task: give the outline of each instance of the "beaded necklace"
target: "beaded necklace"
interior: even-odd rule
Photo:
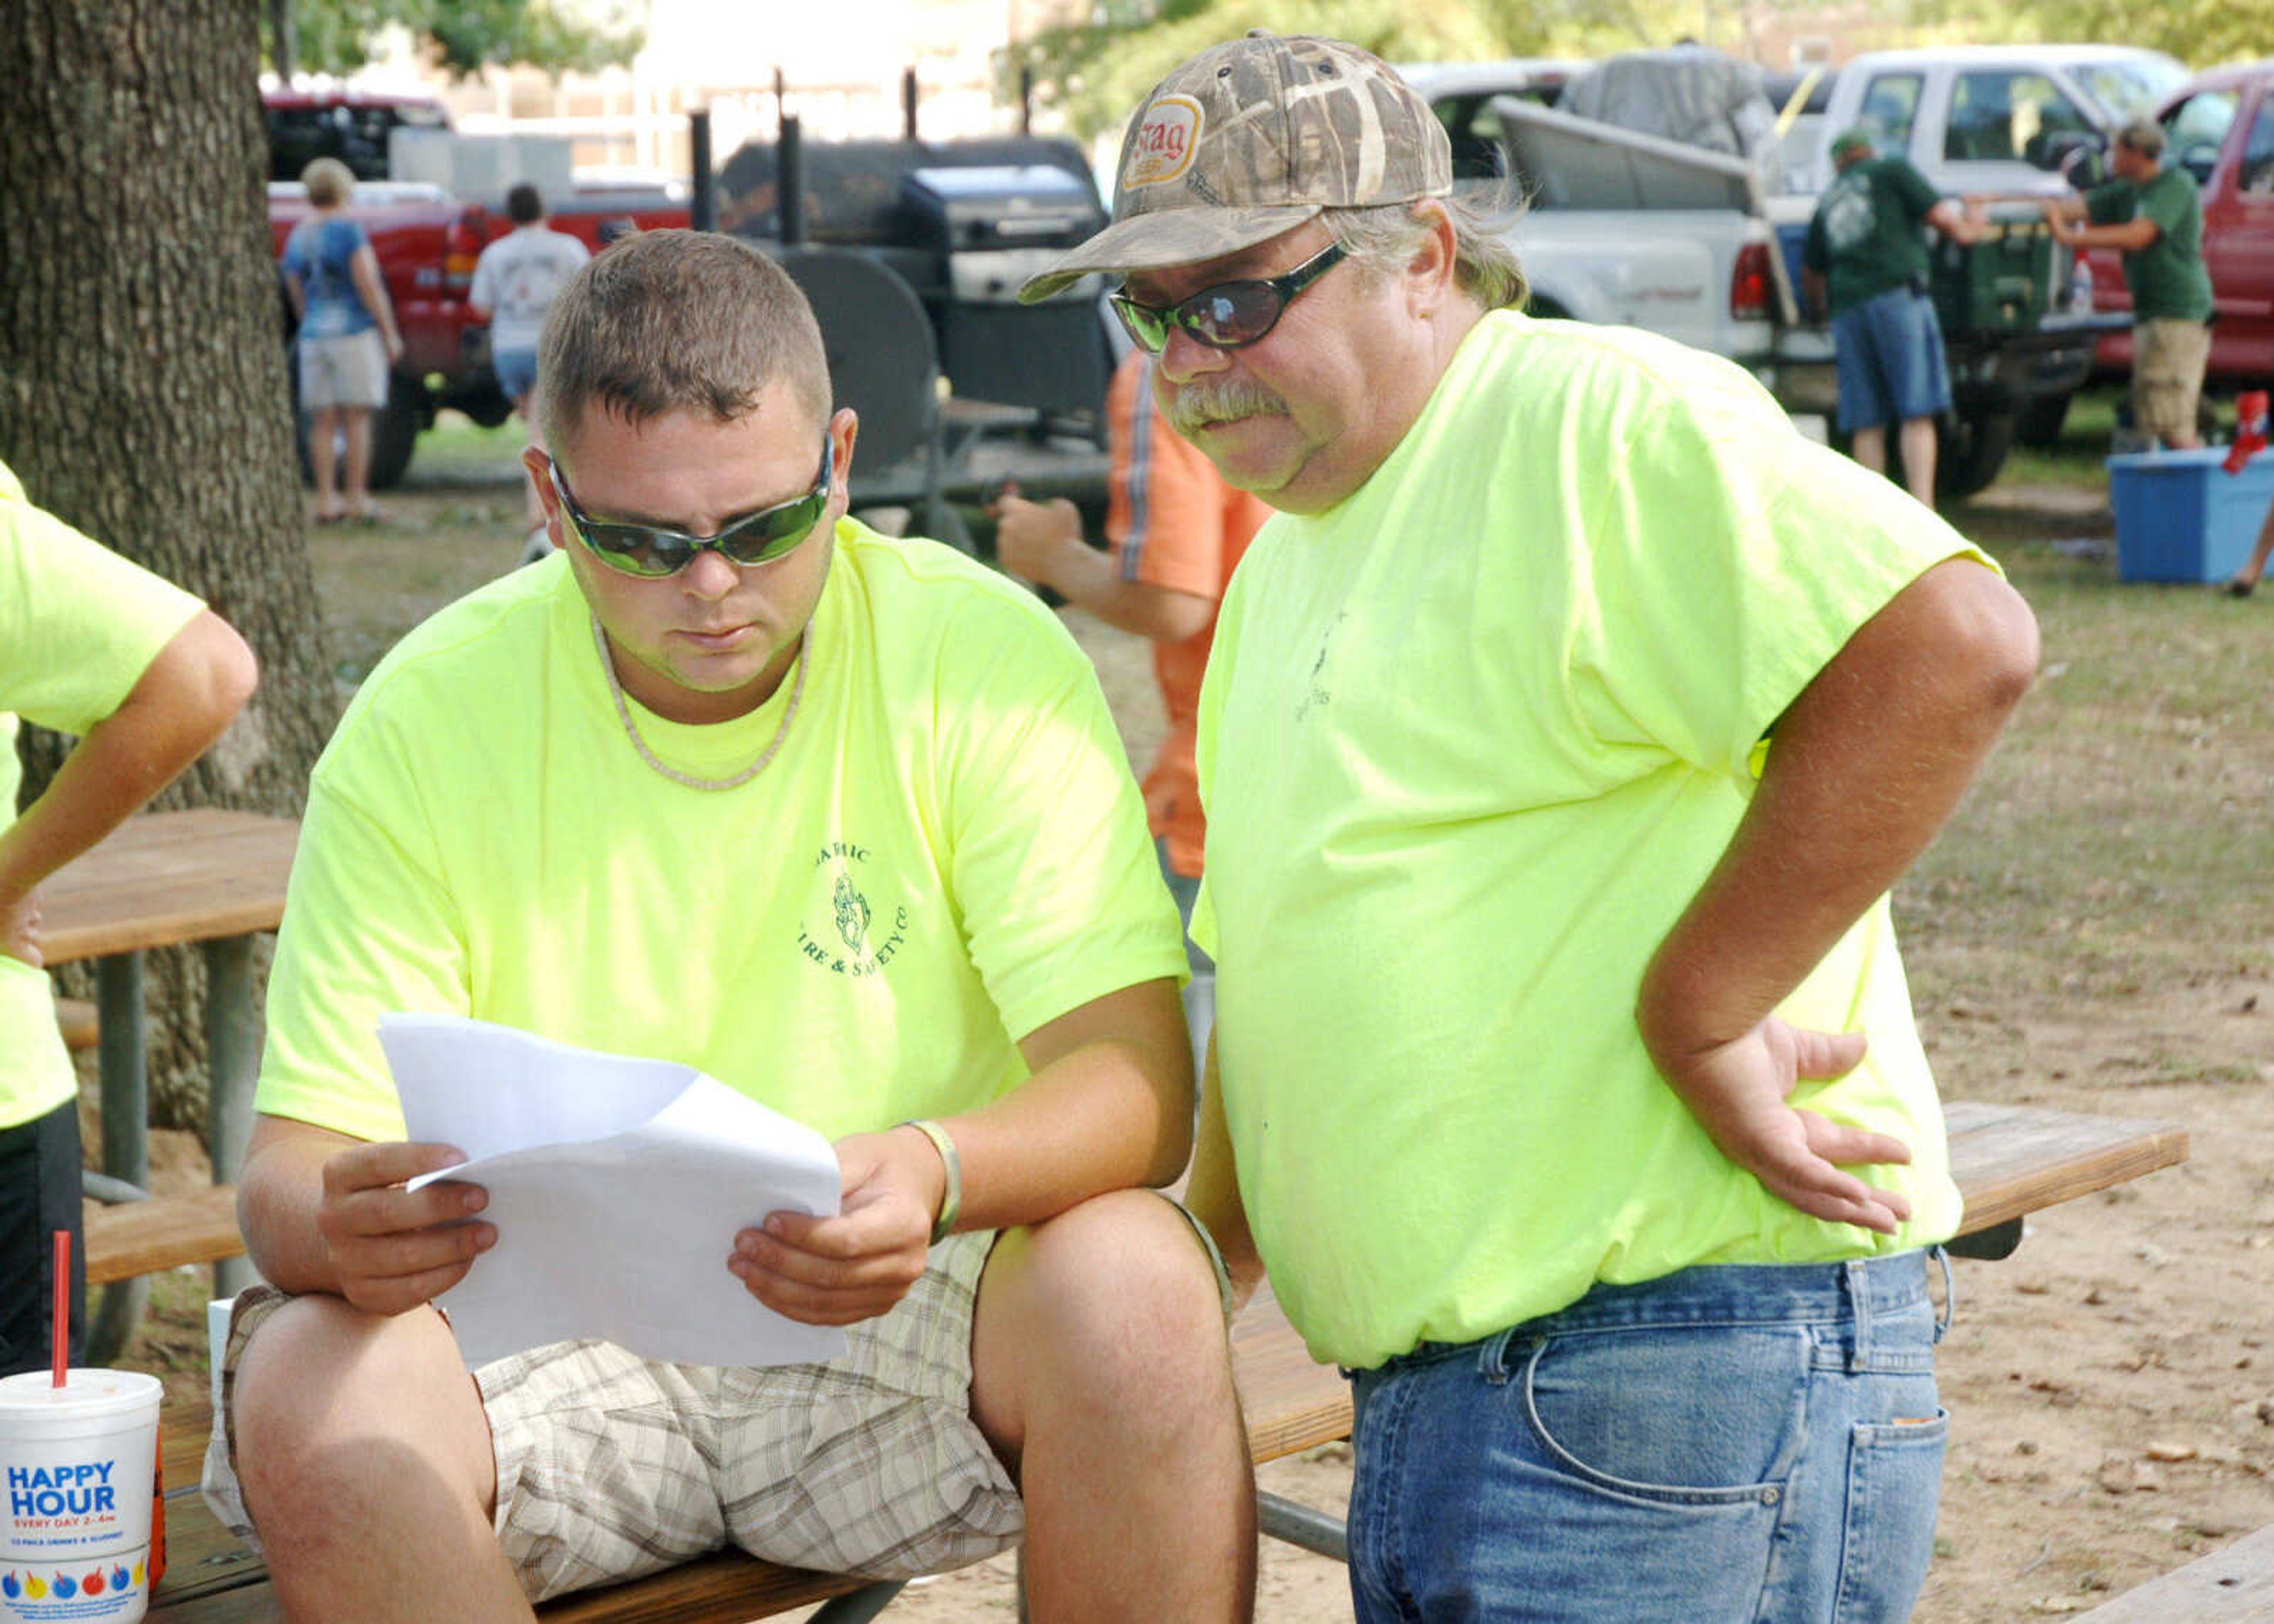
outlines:
[[[726,779],[705,779],[678,771],[661,761],[651,749],[633,721],[600,622],[593,616],[591,624],[596,647],[617,716],[639,757],[654,771],[677,783],[699,791],[721,792],[734,789],[752,780],[769,765],[781,746],[798,707],[810,659],[812,632],[810,625],[806,628],[797,662],[794,683],[780,724],[767,748],[750,765]]]

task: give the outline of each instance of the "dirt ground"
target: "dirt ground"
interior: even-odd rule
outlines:
[[[2194,1154],[2185,1165],[2037,1215],[2012,1259],[1957,1264],[1959,1305],[1939,1368],[1944,1401],[1954,1417],[1935,1564],[1916,1618],[1922,1624],[1970,1624],[2080,1613],[2274,1520],[2274,734],[2262,680],[2274,653],[2274,603],[2234,605],[2216,635],[2240,638],[2251,710],[2243,723],[2144,776],[2223,774],[2210,805],[2253,838],[2233,843],[2204,831],[2201,902],[2142,893],[2142,907],[2238,911],[2243,925],[2188,939],[2186,918],[2159,929],[2176,940],[2165,959],[2147,951],[2116,980],[2029,973],[2000,959],[2061,959],[2030,936],[2075,930],[2082,954],[2093,922],[2056,899],[2017,908],[2002,940],[1939,922],[1968,900],[1966,875],[1930,875],[1898,891],[1896,905],[1922,1026],[1946,1096],[2023,1101],[2187,1124]],[[1162,726],[1145,645],[1073,610],[1063,617],[1096,661],[1135,763],[1148,761]],[[1352,1616],[1341,1568],[1267,1540],[1258,1618],[1265,1624],[1335,1624]],[[886,1616],[913,1624],[968,1624],[1016,1616],[1008,1559],[914,1586]],[[1984,523],[2011,523],[2016,535],[2105,545],[2111,530],[2103,500],[2020,486],[1999,492]],[[2029,703],[2047,729],[2072,659],[2083,673],[2098,632],[2053,594],[2042,602],[2046,674]],[[161,1282],[160,1320],[131,1357],[201,1381],[184,1321],[202,1297],[190,1280]],[[1264,1469],[1265,1487],[1338,1513],[1351,1476],[1347,1451],[1338,1446]],[[396,493],[399,509],[433,505],[439,530],[464,492]],[[1976,791],[1994,804],[1950,840],[1990,839],[1999,786]],[[2122,774],[2128,746],[2120,739],[2090,747]],[[194,1150],[176,1154],[173,1177],[200,1177]],[[2155,727],[2202,728],[2156,706]]]

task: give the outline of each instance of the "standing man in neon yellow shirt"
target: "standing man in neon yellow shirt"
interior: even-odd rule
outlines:
[[[1228,591],[1202,697],[1198,757],[1210,847],[1193,932],[1220,966],[1217,1020],[1192,1201],[1247,1284],[1262,1271],[1315,1353],[1357,1372],[1351,1573],[1359,1618],[1689,1624],[1903,1619],[1928,1566],[1946,1419],[1935,1394],[1926,1251],[1958,1222],[1937,1100],[1910,1017],[1885,893],[1943,823],[2032,676],[2035,624],[1989,562],[1931,513],[1796,432],[1751,378],[1718,360],[1637,332],[1524,318],[1520,270],[1488,223],[1452,193],[1446,134],[1390,69],[1343,42],[1256,34],[1188,61],[1141,104],[1124,144],[1114,222],[1029,284],[1034,297],[1083,272],[1120,273],[1119,312],[1156,363],[1162,407],[1226,477],[1276,508]]]
[[[49,1361],[53,1230],[73,1234],[70,1293],[74,1358],[86,1322],[76,1078],[57,1027],[51,989],[41,965],[38,886],[162,790],[218,737],[251,694],[258,674],[252,655],[232,628],[189,594],[114,553],[30,503],[14,473],[0,464],[0,807],[11,820],[0,832],[0,1374],[43,1368]],[[15,816],[20,771],[15,747],[19,716],[81,739],[39,799]]]
[[[890,541],[845,517],[857,421],[832,401],[819,329],[786,273],[732,237],[676,230],[628,237],[574,275],[548,313],[537,377],[549,453],[530,452],[559,553],[447,608],[404,639],[362,686],[314,773],[271,987],[256,1128],[239,1184],[242,1225],[267,1289],[237,1298],[206,1490],[222,1516],[260,1539],[290,1617],[432,1620],[440,1576],[453,1620],[529,1620],[532,1600],[648,1573],[732,1543],[777,1562],[895,1579],[975,1560],[1020,1540],[1038,1619],[1246,1619],[1254,1585],[1253,1490],[1232,1389],[1219,1286],[1201,1234],[1148,1190],[1181,1171],[1192,1142],[1193,1070],[1177,992],[1185,954],[1112,719],[1081,650],[1025,590],[933,543]],[[469,1014],[576,1045],[689,1064],[833,1139],[843,1174],[839,1217],[753,1212],[751,1229],[685,1242],[776,1312],[848,1329],[843,1360],[757,1371],[659,1364],[596,1340],[543,1346],[466,1371],[446,1320],[431,1306],[497,1239],[476,1185],[403,1182],[463,1160],[455,1147],[410,1143],[373,1025],[388,1010]]]

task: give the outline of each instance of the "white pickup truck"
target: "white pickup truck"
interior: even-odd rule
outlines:
[[[1779,274],[1775,238],[1758,179],[1742,160],[1546,110],[1566,82],[1590,64],[1558,59],[1521,59],[1500,63],[1407,65],[1400,71],[1431,104],[1452,137],[1457,177],[1467,182],[1513,172],[1519,177],[1532,203],[1510,232],[1527,274],[1533,314],[1649,329],[1760,370],[1773,364],[1778,332],[1798,318],[1788,278]]]
[[[1544,106],[1573,76],[1565,64],[1550,79],[1537,62],[1408,71],[1452,134],[1457,174],[1489,174],[1494,154],[1530,194],[1532,207],[1510,229],[1532,283],[1534,312],[1643,327],[1726,356],[1753,370],[1791,411],[1830,417],[1836,394],[1829,331],[1798,307],[1799,250],[1814,202],[1807,152],[1789,179],[1776,164],[1704,149]],[[1878,118],[1890,150],[1957,142],[1966,156],[1924,169],[1946,190],[2059,191],[2062,182],[2034,164],[2058,162],[2067,147],[2059,137],[2085,93],[2052,57],[2083,54],[2134,64],[2151,81],[2163,57],[2114,49],[2037,47],[1910,52],[1861,56],[1835,73],[1823,100],[1822,134]],[[2025,242],[2033,227],[2024,208],[2010,229],[2016,262],[2031,280],[1980,320],[1946,324],[1954,402],[1943,425],[1938,484],[1946,495],[1969,494],[1993,480],[2022,423],[2050,419],[2053,426],[2090,369],[2094,341],[2109,319],[2091,316],[2090,281],[2077,281],[2071,255]],[[2012,152],[1992,152],[1985,108],[2003,106]],[[2116,114],[2097,95],[2078,144]],[[1890,117],[1898,107],[1909,109],[1900,129]]]

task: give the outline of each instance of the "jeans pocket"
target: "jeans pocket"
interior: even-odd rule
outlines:
[[[1772,1506],[1804,1439],[1811,1342],[1800,1327],[1677,1327],[1547,1337],[1531,1351],[1520,1385],[1525,1417],[1552,1465],[1601,1492],[1653,1503],[1700,1506],[1751,1500]]]
[[[1941,1476],[1949,1428],[1949,1411],[1937,1405],[1931,1419],[1897,1423],[1857,1423],[1851,1428],[1847,1505],[1839,1590],[1830,1624],[1898,1624],[1909,1618],[1931,1560]]]

